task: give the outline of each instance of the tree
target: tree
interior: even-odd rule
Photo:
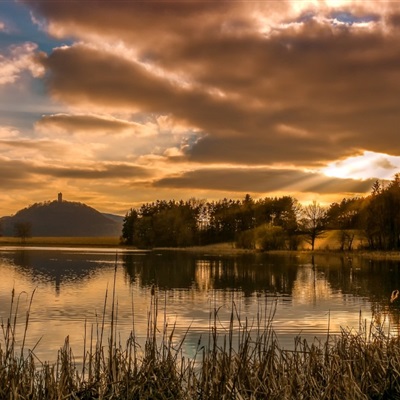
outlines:
[[[204,222],[204,201],[195,199],[191,199],[187,201],[182,200],[178,202],[174,200],[167,201],[163,200],[157,200],[156,202],[144,204],[137,210],[133,209],[125,216],[122,231],[122,239],[125,243],[137,246],[142,248],[165,247],[183,247],[198,244],[200,232],[200,228],[203,228],[200,219]]]
[[[369,243],[369,247],[373,249],[388,250],[398,250],[400,247],[400,174],[396,174],[391,182],[385,188],[377,182],[373,186],[371,194],[368,199],[368,203],[366,209],[366,219],[365,232]]]
[[[325,232],[327,224],[327,213],[325,209],[320,204],[314,201],[312,203],[304,207],[302,211],[303,215],[300,222],[302,234],[304,235],[305,239],[311,246],[312,252],[314,249],[316,239],[323,236]]]
[[[25,243],[27,238],[31,237],[32,235],[32,224],[29,222],[24,222],[20,221],[22,222],[17,222],[14,224],[14,228],[15,236],[20,238],[22,243]]]
[[[256,229],[256,240],[260,249],[264,251],[275,250],[280,250],[285,249],[286,245],[286,234],[281,226],[270,226],[266,224],[266,225],[261,226]]]
[[[353,242],[357,232],[363,228],[364,221],[363,218],[363,208],[365,204],[365,199],[356,197],[348,199],[344,198],[340,203],[332,203],[327,211],[327,221],[329,229],[333,229],[338,230],[337,238],[340,246],[340,250],[342,251],[346,249],[350,251],[352,250]]]
[[[131,245],[133,244],[134,238],[135,226],[137,221],[138,215],[137,211],[133,209],[131,209],[126,215],[124,218],[123,222],[122,233],[121,241],[126,244]]]
[[[240,215],[241,207],[240,201],[239,201],[225,198],[216,202],[207,203],[209,221],[205,238],[206,236],[207,243],[230,242],[234,240],[242,220]]]

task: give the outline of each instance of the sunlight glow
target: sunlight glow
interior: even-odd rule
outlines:
[[[400,170],[400,156],[392,156],[387,154],[365,151],[362,155],[354,156],[341,160],[330,163],[327,167],[320,171],[327,176],[331,177],[355,179],[361,180],[374,178],[381,179],[389,179],[393,178],[393,175]]]

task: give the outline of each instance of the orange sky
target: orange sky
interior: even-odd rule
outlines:
[[[387,1],[171,1],[103,0],[59,1],[26,0],[1,3],[0,11],[0,216],[10,214],[32,203],[54,199],[61,190],[65,199],[87,203],[101,211],[123,214],[131,207],[157,199],[219,198],[227,197],[242,198],[249,192],[254,198],[290,194],[302,201],[332,202],[346,197],[368,193],[375,179],[389,179],[400,170],[399,105],[400,3]]]

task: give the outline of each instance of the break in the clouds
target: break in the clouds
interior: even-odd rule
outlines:
[[[3,53],[5,54],[0,53],[0,85],[11,84],[17,81],[23,71],[30,71],[31,74],[36,77],[40,76],[43,72],[43,68],[35,61],[35,53],[37,49],[37,44],[27,42],[21,45],[11,46]]]
[[[31,140],[42,144],[35,153],[44,170],[48,170],[54,186],[61,182],[75,192],[87,190],[79,182],[91,178],[98,181],[113,180],[113,199],[143,198],[145,192],[148,201],[180,192],[182,199],[198,194],[255,192],[262,196],[278,191],[290,194],[308,193],[312,198],[325,195],[362,194],[368,192],[372,178],[388,178],[400,164],[400,143],[398,139],[400,76],[398,56],[400,52],[400,3],[385,1],[366,2],[337,0],[261,2],[175,1],[108,1],[96,0],[84,2],[24,0],[25,12],[29,13],[33,26],[52,40],[39,42],[18,36],[13,44],[0,19],[0,33],[6,46],[0,52],[0,82],[4,88],[14,84],[21,96],[28,91],[50,98],[54,109],[34,114],[31,109],[19,111],[20,120],[1,117],[21,137],[4,138],[3,144],[11,148],[21,147],[21,153],[0,153],[14,160],[24,159],[22,146]],[[53,141],[60,150],[52,153],[43,144]],[[101,185],[90,182],[92,199]],[[127,190],[126,181],[131,173],[133,191]],[[60,168],[55,168],[56,155],[60,157]],[[110,196],[111,191],[103,191],[98,196]],[[31,129],[26,128],[27,121],[33,121]]]
[[[367,179],[372,176],[377,176],[383,179],[391,179],[400,169],[400,160],[398,157],[390,156],[384,154],[369,152],[365,152],[361,155],[352,157],[331,163],[327,167],[323,169],[324,174],[331,176],[336,176],[341,178],[345,178]]]

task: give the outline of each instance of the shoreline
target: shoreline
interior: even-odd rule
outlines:
[[[96,247],[113,247],[130,250],[133,249],[140,251],[173,251],[220,255],[264,254],[287,255],[315,255],[353,257],[359,257],[380,260],[400,260],[400,251],[363,250],[341,251],[337,249],[316,249],[312,252],[310,249],[288,250],[276,250],[264,252],[256,249],[245,249],[235,248],[233,243],[223,243],[200,246],[180,247],[158,247],[151,249],[141,249],[131,246],[121,244],[119,237],[39,237],[26,239],[25,243],[21,243],[21,239],[13,237],[0,237],[0,248],[9,246],[22,247],[85,247],[89,246]]]
[[[353,256],[374,259],[400,260],[400,251],[361,250],[344,251],[336,250],[325,250],[319,249],[312,251],[308,249],[294,250],[273,250],[264,252],[256,249],[243,249],[225,246],[210,245],[208,246],[195,246],[184,248],[156,248],[152,251],[158,250],[167,251],[177,251],[198,253],[215,254],[227,255],[228,254],[262,254],[285,255],[304,255],[327,256],[341,256],[349,258]]]

